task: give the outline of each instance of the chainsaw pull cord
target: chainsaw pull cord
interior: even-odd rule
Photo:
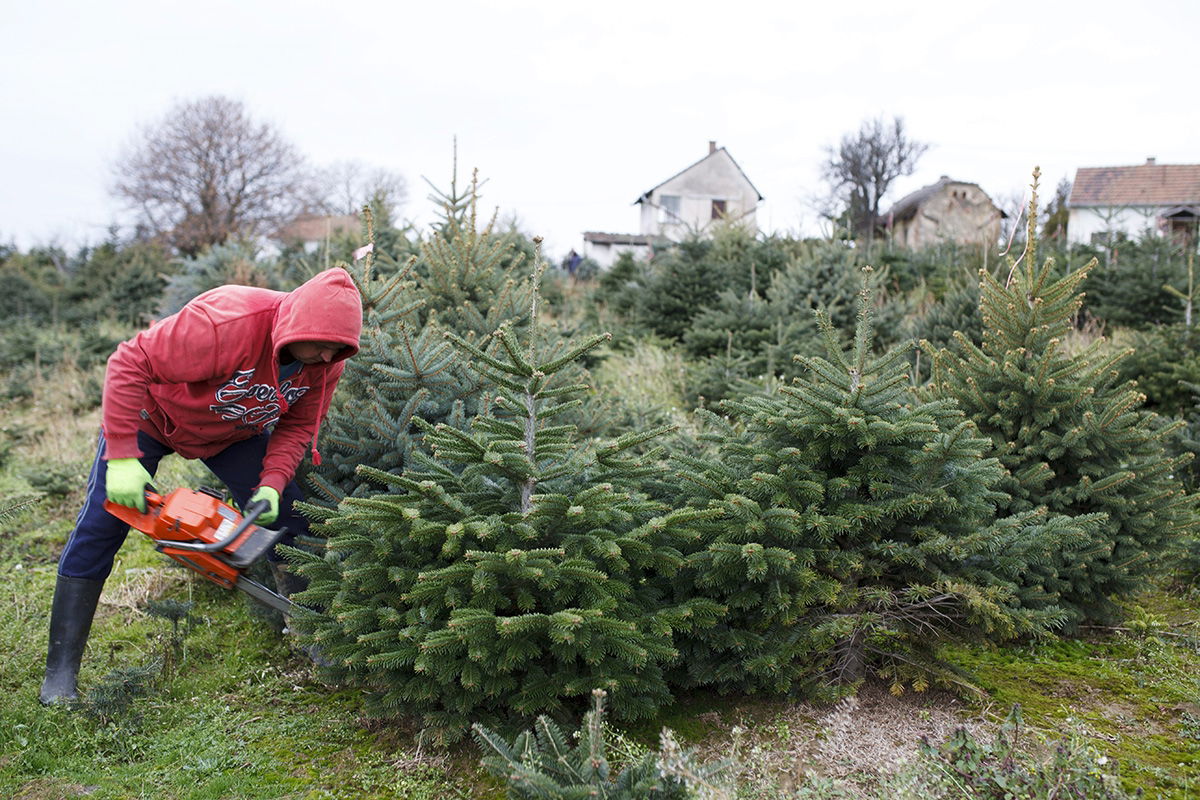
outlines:
[[[323,375],[319,386],[320,400],[318,406],[320,412],[317,418],[313,436],[310,444],[313,466],[320,466],[322,462],[322,458],[317,447],[317,442],[319,435],[321,425],[326,415],[325,403],[326,385]]]
[[[317,419],[311,444],[312,462],[314,466],[320,466],[322,462],[321,456],[317,446],[318,439],[321,425],[326,415],[325,402],[325,395],[326,383],[322,379],[320,387],[320,402],[318,407],[320,411]]]

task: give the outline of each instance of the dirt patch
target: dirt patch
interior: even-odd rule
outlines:
[[[28,783],[14,796],[13,800],[62,800],[66,798],[87,797],[96,791],[99,787],[61,781],[50,778],[43,778]]]
[[[830,707],[799,703],[762,709],[753,717],[729,718],[727,714],[718,721],[730,732],[711,736],[701,744],[699,755],[707,761],[733,757],[740,781],[759,786],[776,786],[785,791],[800,787],[806,780],[817,777],[839,779],[852,791],[860,788],[862,797],[873,797],[870,787],[914,757],[922,737],[939,744],[961,725],[977,737],[990,737],[995,727],[979,710],[971,710],[954,696],[939,692],[893,696],[881,685],[864,686],[855,697],[847,698]]]

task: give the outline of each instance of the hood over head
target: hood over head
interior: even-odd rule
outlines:
[[[358,352],[362,321],[362,307],[361,296],[345,269],[336,267],[321,272],[292,291],[281,302],[275,319],[272,337],[276,358],[284,347],[292,343],[305,341],[324,342],[336,342],[346,346],[332,357],[334,362],[349,358]]]

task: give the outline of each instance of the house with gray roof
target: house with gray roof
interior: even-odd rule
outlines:
[[[994,245],[999,239],[1002,220],[1006,215],[977,184],[953,179],[943,175],[938,181],[915,191],[898,200],[879,222],[894,246],[916,249],[947,243],[966,245]]]
[[[1068,202],[1068,240],[1073,243],[1106,244],[1118,235],[1136,237],[1146,232],[1177,237],[1194,237],[1200,217],[1200,164],[1160,165],[1150,157],[1144,164],[1133,166],[1079,168],[1076,172]]]

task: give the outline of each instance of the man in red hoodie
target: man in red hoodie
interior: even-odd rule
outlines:
[[[291,509],[302,494],[293,477],[306,451],[311,447],[314,465],[321,462],[316,446],[320,425],[347,359],[358,351],[362,320],[361,296],[345,269],[336,268],[324,271],[289,293],[242,286],[224,286],[201,294],[175,314],[160,321],[119,346],[109,360],[103,391],[102,428],[84,505],[61,556],[51,615],[47,667],[39,698],[44,704],[74,698],[80,662],[101,590],[129,527],[103,509],[103,499],[145,511],[145,491],[162,457],[172,452],[201,460],[225,483],[239,506],[265,499],[271,508],[257,519],[260,524],[284,523],[292,535],[307,529],[307,521]]]

